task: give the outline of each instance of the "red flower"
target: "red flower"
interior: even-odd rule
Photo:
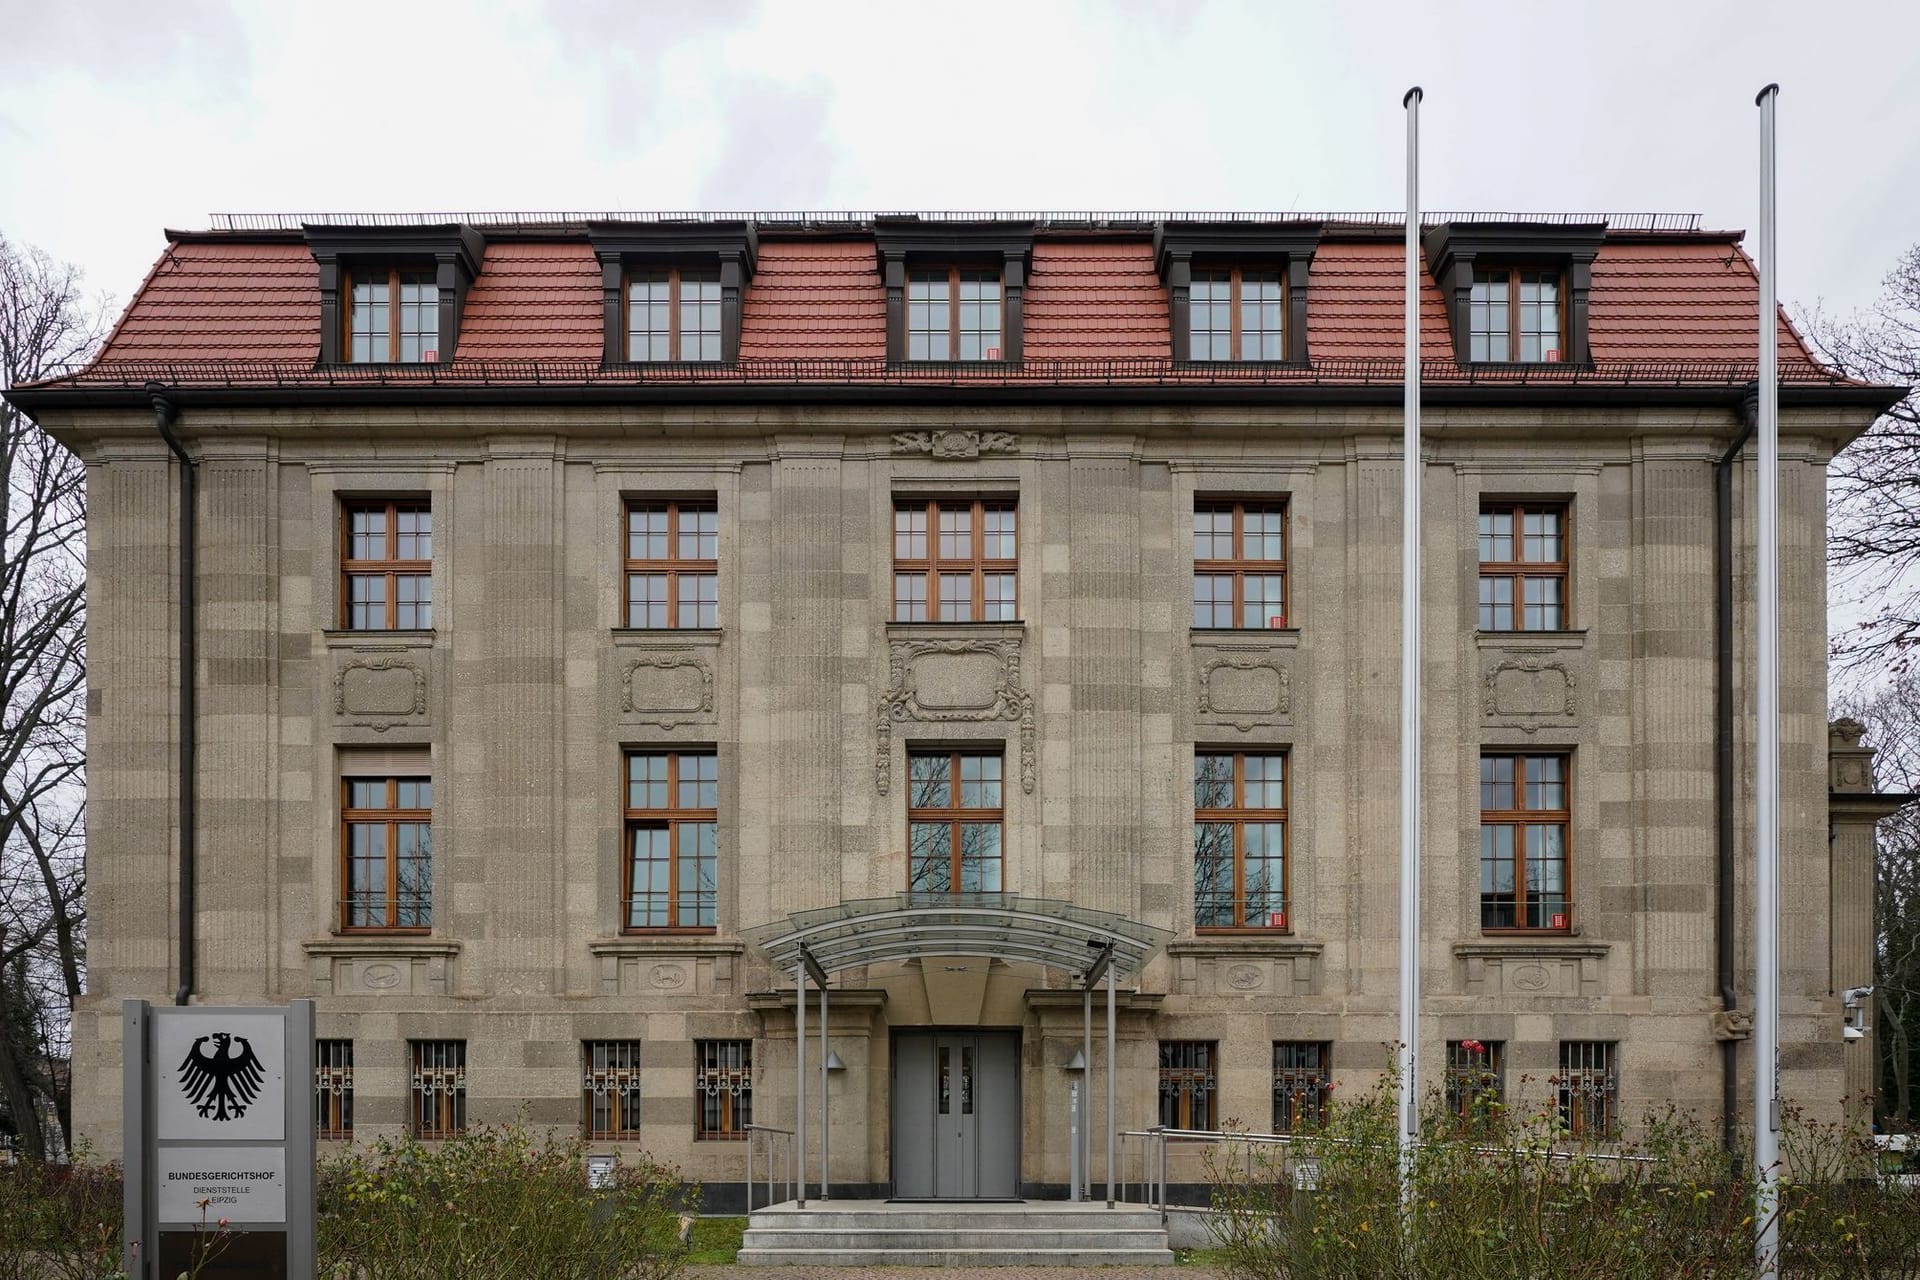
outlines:
[[[1466,1052],[1478,1055],[1485,1053],[1486,1049],[1484,1043],[1473,1039],[1468,1039],[1460,1042],[1460,1047]]]

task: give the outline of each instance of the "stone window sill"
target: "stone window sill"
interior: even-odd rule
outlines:
[[[321,632],[325,648],[332,650],[340,649],[363,650],[430,649],[435,644],[436,632],[432,630],[360,630],[326,629]]]
[[[1191,644],[1236,647],[1259,646],[1280,649],[1297,649],[1300,643],[1301,629],[1295,626],[1280,628],[1190,628]]]
[[[1479,631],[1475,633],[1477,648],[1490,651],[1537,650],[1578,651],[1585,647],[1587,632],[1584,628],[1554,631]]]
[[[1171,941],[1164,947],[1169,956],[1226,957],[1269,956],[1320,956],[1326,947],[1323,941],[1276,933],[1271,936],[1242,934],[1238,935],[1203,935]]]
[[[612,642],[616,648],[664,648],[715,647],[720,646],[724,633],[720,628],[616,628],[611,629]]]
[[[633,935],[615,938],[601,938],[588,940],[588,949],[593,955],[618,957],[659,955],[700,956],[740,955],[745,952],[745,943],[739,940],[718,938],[711,935],[662,933],[655,935]]]
[[[1493,938],[1472,942],[1457,942],[1451,945],[1454,956],[1468,959],[1557,958],[1601,958],[1610,952],[1611,944],[1577,937],[1517,937]]]

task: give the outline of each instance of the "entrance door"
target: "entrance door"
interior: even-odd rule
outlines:
[[[909,1199],[1016,1198],[1017,1192],[1019,1115],[1018,1032],[944,1031],[927,1033],[902,1033],[895,1040],[893,1059],[893,1160],[895,1195]]]

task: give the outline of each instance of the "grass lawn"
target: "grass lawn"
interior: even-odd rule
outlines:
[[[735,1262],[748,1221],[745,1216],[735,1217],[704,1217],[696,1220],[685,1261],[691,1264],[731,1264]]]

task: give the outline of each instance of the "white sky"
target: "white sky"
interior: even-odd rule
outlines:
[[[1394,209],[1403,207],[1403,90],[1423,84],[1423,202],[1428,209],[1702,212],[1709,226],[1756,226],[1757,88],[1779,80],[1782,298],[1846,311],[1871,301],[1895,256],[1920,236],[1920,94],[1914,93],[1920,10],[1915,0],[1368,0],[1364,3],[979,0],[963,4],[829,0],[527,0],[456,4],[403,0],[0,0],[0,232],[85,267],[91,285],[124,301],[158,252],[162,227],[203,227],[210,211],[757,209]]]

